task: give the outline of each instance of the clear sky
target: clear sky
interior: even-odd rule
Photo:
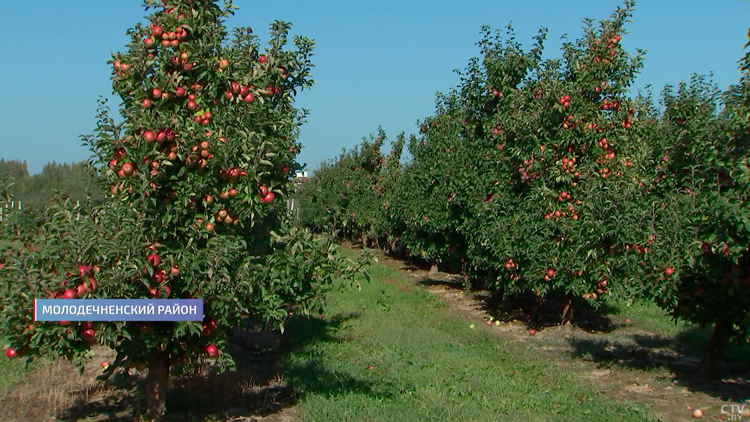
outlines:
[[[277,19],[293,22],[292,34],[308,36],[316,41],[314,78],[317,86],[298,97],[298,105],[312,110],[302,134],[303,149],[298,160],[313,171],[321,161],[337,156],[343,147],[350,148],[382,125],[392,141],[399,132],[416,133],[416,121],[433,114],[436,91],[447,91],[459,82],[452,70],[464,68],[471,57],[477,56],[481,24],[501,28],[512,22],[520,42],[527,46],[542,25],[550,30],[546,45],[547,57],[559,56],[560,38],[564,33],[578,39],[583,18],[605,19],[622,2],[610,0],[520,0],[465,1],[381,0],[374,1],[296,0],[255,2],[236,0],[237,14],[226,23],[228,27],[249,26],[266,41],[268,24]],[[126,29],[146,20],[140,0],[37,0],[29,2],[1,0],[0,13],[0,158],[27,160],[31,174],[38,173],[48,161],[69,162],[87,159],[91,153],[81,145],[79,135],[92,133],[95,127],[96,101],[100,94],[113,100],[109,104],[116,108],[120,101],[112,96],[109,65],[110,52],[124,51]],[[638,48],[648,50],[644,70],[639,77],[636,88],[652,85],[657,95],[665,84],[677,84],[694,74],[714,73],[714,80],[722,90],[739,80],[737,61],[741,58],[750,23],[750,0],[641,0],[622,44],[631,54]]]

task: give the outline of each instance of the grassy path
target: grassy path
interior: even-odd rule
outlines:
[[[592,386],[587,386],[573,373],[563,371],[554,361],[540,358],[531,345],[500,340],[489,332],[490,327],[474,325],[452,312],[431,293],[397,286],[406,281],[400,273],[378,264],[370,268],[375,281],[362,285],[362,291],[349,291],[332,295],[324,319],[295,318],[289,329],[292,353],[287,358],[286,380],[298,389],[300,396],[299,417],[306,421],[579,421],[649,421],[643,407],[629,403],[617,404]]]

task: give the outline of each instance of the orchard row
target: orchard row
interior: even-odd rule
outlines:
[[[438,97],[437,113],[420,123],[420,136],[399,136],[388,155],[380,152],[387,136],[382,132],[326,164],[300,190],[300,222],[319,231],[339,231],[347,237],[368,239],[461,272],[467,280],[507,294],[531,292],[541,301],[553,295],[563,297],[562,324],[572,322],[574,301],[585,300],[596,306],[613,296],[651,299],[677,318],[704,325],[715,324],[715,333],[702,365],[705,375],[710,374],[728,341],[747,342],[750,338],[750,236],[750,211],[747,207],[750,99],[746,79],[723,94],[700,77],[664,90],[660,108],[649,95],[626,96],[642,66],[642,54],[630,55],[620,44],[625,34],[623,27],[635,6],[629,1],[596,27],[591,22],[580,39],[563,45],[563,58],[541,60],[546,32],[541,31],[530,51],[523,51],[509,28],[506,38],[486,28],[481,42],[482,57],[471,61],[456,89]],[[412,159],[403,165],[400,157],[406,146]]]

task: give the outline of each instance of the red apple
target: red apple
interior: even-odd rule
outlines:
[[[675,270],[673,268],[669,267],[665,270],[665,274],[668,276],[670,276],[674,274]]]
[[[187,91],[182,87],[178,87],[176,91],[176,95],[181,98],[186,96],[187,95]]]
[[[219,61],[219,66],[222,70],[223,69],[227,68],[229,64],[228,60],[224,59],[223,59]]]
[[[92,342],[96,340],[96,333],[94,329],[85,329],[81,334],[81,336],[83,340],[88,342]]]
[[[77,297],[77,293],[76,291],[72,289],[69,289],[64,292],[63,297],[65,299],[73,299]]]
[[[156,137],[153,131],[145,131],[143,135],[144,140],[149,143],[153,142],[156,138]]]
[[[156,254],[150,254],[147,259],[152,266],[156,267],[160,264],[161,260],[160,261],[160,256]]]
[[[209,357],[213,357],[211,358],[218,356],[219,352],[218,348],[214,345],[208,345],[205,350]]]
[[[530,330],[529,331],[529,335],[535,335],[537,333],[536,330],[532,329]]]
[[[12,347],[11,347],[6,350],[6,355],[7,357],[12,359],[17,357],[18,355],[18,353],[16,349]]]
[[[162,27],[160,26],[154,26],[153,31],[153,35],[156,37],[162,37],[162,36],[164,33],[164,31]]]
[[[263,56],[260,56],[259,61],[261,63],[266,63],[267,61],[267,57],[265,55],[261,55]]]
[[[275,197],[274,193],[273,192],[269,192],[264,198],[263,196],[262,202],[268,204],[272,203]]]
[[[154,90],[153,88],[151,93],[153,98],[157,99],[161,98],[162,94],[162,91],[159,89],[155,88]]]
[[[124,175],[126,176],[130,176],[132,175],[134,171],[134,167],[132,163],[127,162],[123,164],[121,168]]]
[[[263,185],[259,188],[261,189],[260,195],[262,199],[263,198],[265,197],[269,194],[269,190],[267,186]]]
[[[254,101],[254,96],[252,93],[248,93],[243,99],[243,101],[249,103]]]
[[[240,94],[241,90],[241,89],[240,85],[236,82],[231,82],[231,92],[236,95],[236,94]]]
[[[151,107],[152,103],[150,99],[144,99],[142,102],[143,107],[147,109]]]

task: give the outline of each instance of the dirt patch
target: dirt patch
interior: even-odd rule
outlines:
[[[404,284],[392,277],[389,277],[382,281],[385,283],[397,287],[400,291],[405,292],[409,292],[413,291],[413,287]]]
[[[554,303],[534,317],[528,313],[506,314],[500,324],[487,327],[492,333],[508,340],[533,344],[537,352],[564,371],[577,373],[582,382],[595,385],[600,391],[619,403],[627,401],[643,404],[649,414],[663,421],[692,421],[692,408],[702,408],[706,417],[722,420],[721,406],[727,404],[740,404],[750,398],[750,382],[746,374],[711,382],[696,381],[692,375],[699,360],[672,349],[672,339],[665,339],[656,334],[633,327],[620,327],[594,313],[579,315],[577,327],[563,327],[552,325],[551,321],[559,320],[559,304]],[[455,275],[420,268],[375,250],[379,263],[400,272],[412,282],[415,288],[420,286],[448,305],[448,309],[479,325],[485,323],[491,315],[497,315],[497,304],[490,291],[465,292],[463,281]],[[530,329],[536,330],[535,335],[530,335]]]

